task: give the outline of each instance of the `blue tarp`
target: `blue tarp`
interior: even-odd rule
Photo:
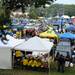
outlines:
[[[24,29],[24,26],[18,25],[10,25],[10,28],[13,29],[20,29],[20,30]]]
[[[64,39],[75,39],[75,34],[69,33],[71,32],[65,32],[67,33],[59,34],[59,38]]]

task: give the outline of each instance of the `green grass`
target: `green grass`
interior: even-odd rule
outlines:
[[[49,73],[52,75],[75,75],[75,67],[71,68],[66,68],[64,73],[62,73],[55,71],[54,72],[52,71]]]
[[[49,75],[49,73],[47,72],[43,72],[31,71],[18,69],[8,70],[4,70],[0,69],[0,75]],[[67,68],[64,73],[57,72],[55,69],[54,71],[52,70],[50,71],[50,75],[75,75],[75,67],[73,68]]]
[[[0,73],[0,75],[48,75],[48,73],[47,72],[43,72],[31,71],[18,69],[10,70],[2,70],[1,68]]]

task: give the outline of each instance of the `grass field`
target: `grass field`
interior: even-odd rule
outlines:
[[[0,69],[0,75],[49,75],[49,73],[47,72],[43,72],[31,71],[18,69],[8,70],[4,70]],[[75,67],[73,68],[67,68],[64,73],[57,72],[56,70],[54,71],[50,71],[50,75],[75,75]]]

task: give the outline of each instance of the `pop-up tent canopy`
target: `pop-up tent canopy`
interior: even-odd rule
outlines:
[[[74,25],[70,25],[66,27],[66,30],[73,31],[75,31],[75,26]]]
[[[67,15],[62,15],[61,18],[69,19],[70,17]]]
[[[17,45],[23,42],[25,40],[19,40],[12,37],[8,35],[5,37],[8,37],[6,38],[10,40],[6,43],[8,44],[4,44],[0,39],[0,69],[11,69],[12,67],[12,50],[11,49]]]
[[[75,16],[71,16],[71,18],[75,18]]]
[[[53,42],[51,42],[47,40],[43,40],[39,37],[35,36],[36,37],[31,38],[27,41],[15,47],[14,49],[18,49],[24,51],[30,51],[35,52],[33,51],[40,52],[47,52],[49,54],[50,51],[53,46]],[[48,64],[49,70],[50,71],[50,64]],[[49,55],[48,54],[48,56],[49,56]],[[49,73],[50,73],[51,72],[49,72]]]
[[[67,33],[59,34],[59,38],[64,39],[75,39],[75,34],[69,33],[71,32],[65,32]]]
[[[9,41],[8,40],[7,44],[4,44],[1,40],[0,43],[0,47],[8,47],[12,48],[21,43],[25,40],[23,39],[16,39],[13,37],[9,35],[6,36]]]
[[[48,42],[50,41],[43,40],[40,38],[36,36],[32,38],[31,38],[27,41],[15,47],[14,49],[17,49],[25,51],[31,51],[34,52],[32,51],[41,52],[49,52],[53,46],[53,42]]]
[[[51,38],[57,38],[58,37],[56,33],[55,35],[55,33],[52,29],[48,29],[48,30],[39,34],[40,37]]]

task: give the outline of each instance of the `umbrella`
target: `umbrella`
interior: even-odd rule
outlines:
[[[67,32],[62,34],[61,35],[60,33],[59,38],[64,39],[75,39],[75,34],[69,33],[71,32]]]
[[[75,26],[74,25],[70,25],[66,27],[66,30],[73,31],[75,31]]]
[[[75,16],[70,17],[73,19],[74,17],[75,19]]]
[[[62,15],[61,18],[69,19],[70,17],[67,15]]]
[[[11,25],[10,28],[15,29],[19,29],[20,30],[24,29],[24,26],[18,25]]]

